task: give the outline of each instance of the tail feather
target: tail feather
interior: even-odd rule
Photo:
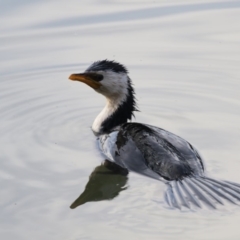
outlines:
[[[187,196],[182,188],[182,187],[179,181],[176,181],[176,189],[181,199],[181,201],[183,205],[184,206],[188,208],[190,208],[190,205],[188,200],[188,196]]]
[[[173,182],[172,183],[172,191],[175,198],[176,203],[179,209],[180,208],[182,207],[180,206],[184,206],[188,208],[190,207],[188,202],[187,199],[187,198],[184,194],[180,186],[179,187],[179,182],[175,181]]]
[[[198,181],[199,181],[204,185],[208,187],[211,191],[215,193],[220,197],[230,202],[231,203],[236,204],[232,197],[227,194],[223,191],[218,190],[218,188],[217,188],[211,184],[210,184],[207,182],[199,178]]]
[[[201,205],[198,199],[195,198],[193,193],[191,191],[188,186],[185,182],[186,181],[179,181],[183,190],[188,197],[188,201],[194,205],[195,206],[199,208],[201,208]]]
[[[210,178],[206,178],[207,180],[215,183],[224,187],[228,188],[237,193],[240,193],[240,186],[235,185],[229,182],[223,181],[221,182]]]
[[[205,193],[212,197],[215,201],[222,205],[224,205],[224,204],[220,197],[213,191],[206,186],[205,187],[204,182],[202,182],[198,179],[193,179],[193,181],[198,187],[203,189],[203,191],[207,192]]]
[[[240,184],[231,182],[229,181],[224,181],[224,182],[232,185],[236,187],[240,188]]]
[[[205,206],[211,209],[216,209],[220,205],[225,205],[226,201],[234,204],[238,205],[240,201],[240,185],[236,183],[232,183],[227,181],[220,181],[205,177],[200,177],[196,178],[187,178],[180,180],[176,181],[172,181],[168,183],[168,187],[166,193],[166,200],[169,206],[180,209],[183,208],[193,209],[196,207],[201,208]]]
[[[202,188],[200,188],[195,184],[194,183],[194,179],[186,179],[186,180],[188,184],[191,188],[195,194],[199,199],[199,200],[207,205],[212,208],[216,208],[213,202]]]
[[[213,179],[207,178],[205,178],[206,180],[207,181],[214,185],[215,186],[219,188],[223,191],[230,195],[238,200],[240,200],[240,192],[239,192],[236,190],[230,185],[230,186],[223,182],[217,181]]]
[[[174,194],[173,189],[170,185],[167,189],[166,196],[167,201],[170,207],[177,208],[181,209],[180,208],[180,207],[177,201],[175,195],[177,194]]]

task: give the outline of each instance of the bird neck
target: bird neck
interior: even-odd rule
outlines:
[[[127,91],[127,95],[123,96],[112,96],[111,98],[107,97],[107,102],[104,108],[97,117],[94,122],[92,126],[92,129],[94,133],[98,135],[110,132],[113,129],[120,125],[125,123],[129,120],[131,120],[134,115],[134,111],[138,111],[136,105],[134,93],[134,91],[130,84]]]

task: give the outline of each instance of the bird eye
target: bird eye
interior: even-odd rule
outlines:
[[[99,74],[98,74],[95,76],[95,80],[98,81],[104,80],[102,79],[104,78],[103,75]]]
[[[103,80],[104,76],[101,74],[89,72],[86,74],[93,80],[98,82],[102,80]]]

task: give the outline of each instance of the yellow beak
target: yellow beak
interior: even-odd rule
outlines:
[[[82,82],[86,84],[94,89],[97,89],[101,87],[101,83],[95,80],[94,81],[94,76],[96,76],[96,74],[92,73],[81,73],[77,74],[73,74],[69,76],[69,79],[74,81],[78,81]]]

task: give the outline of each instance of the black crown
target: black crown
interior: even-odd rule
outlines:
[[[123,65],[117,62],[113,61],[105,60],[100,60],[102,61],[97,61],[92,64],[86,71],[86,72],[97,71],[103,71],[110,70],[116,73],[123,73],[127,74],[128,72],[127,68]]]

